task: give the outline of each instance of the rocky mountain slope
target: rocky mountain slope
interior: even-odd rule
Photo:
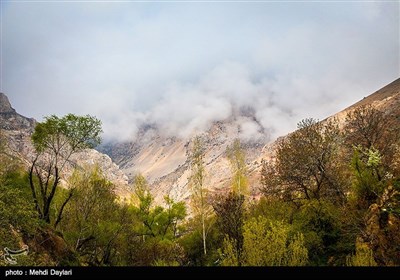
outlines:
[[[356,103],[343,110],[332,116],[329,118],[335,117],[339,119],[343,123],[348,112],[360,106],[367,105],[371,105],[380,110],[387,113],[392,115],[394,117],[399,118],[400,114],[400,78],[396,80],[364,98]]]
[[[28,167],[34,156],[34,149],[30,137],[33,132],[36,122],[37,121],[31,118],[27,118],[17,113],[16,111],[11,105],[7,97],[4,93],[0,93],[0,128],[2,136],[6,138],[9,153],[23,161]],[[128,178],[111,159],[110,157],[93,149],[87,149],[71,157],[73,162],[82,167],[97,164],[107,178],[118,186],[117,189],[118,194],[123,195],[128,195]],[[69,168],[65,177],[72,173],[72,169]]]
[[[163,137],[157,126],[150,126],[143,127],[135,141],[122,143],[114,143],[103,146],[99,150],[109,155],[116,162],[131,182],[135,174],[140,173],[146,177],[158,202],[161,202],[164,195],[168,194],[176,200],[188,200],[190,196],[188,182],[190,171],[188,156],[191,148],[191,140],[194,135],[185,139],[180,139],[172,137]],[[226,147],[232,143],[235,138],[241,138],[246,155],[246,161],[248,169],[249,182],[253,197],[257,197],[260,184],[261,161],[270,159],[274,157],[276,142],[270,141],[266,132],[259,129],[262,136],[254,139],[244,138],[241,133],[242,123],[251,123],[255,126],[259,126],[255,117],[248,111],[236,115],[222,122],[214,122],[207,131],[201,135],[206,140],[205,145],[206,180],[205,184],[211,192],[222,192],[230,186],[230,165],[225,153]],[[400,116],[400,78],[353,105],[330,117],[336,117],[343,124],[348,111],[362,105],[370,104],[379,109],[398,117]]]
[[[175,201],[188,200],[190,196],[190,190],[188,182],[190,175],[189,157],[194,134],[186,139],[182,139],[174,137],[166,137],[153,126],[142,127],[135,141],[126,143],[119,143],[109,144],[101,147],[101,151],[108,154],[120,167],[132,182],[135,175],[140,173],[146,177],[157,202],[162,202],[164,195],[169,194]],[[246,154],[246,161],[248,168],[252,190],[256,191],[259,185],[258,170],[261,162],[256,160],[259,156],[265,144],[268,140],[268,135],[262,132],[261,127],[251,112],[243,112],[239,115],[234,116],[222,122],[214,122],[206,132],[198,135],[204,139],[205,153],[205,166],[206,174],[205,185],[212,192],[222,191],[231,185],[231,176],[230,163],[226,156],[226,147],[232,144],[235,138],[242,138],[242,144]],[[244,139],[242,124],[250,122],[259,127],[260,133],[256,139]]]

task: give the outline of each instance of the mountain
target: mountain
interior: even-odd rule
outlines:
[[[387,85],[350,106],[328,118],[337,117],[342,124],[345,120],[345,117],[348,112],[358,107],[366,105],[370,105],[388,114],[392,114],[394,117],[398,118],[400,114],[400,78]]]
[[[163,136],[156,126],[147,125],[141,129],[135,141],[129,142],[108,144],[101,147],[101,151],[108,154],[121,167],[131,182],[136,174],[140,173],[145,176],[149,183],[156,201],[161,202],[164,195],[168,194],[174,199],[180,201],[189,199],[190,193],[188,182],[190,175],[189,157],[194,134],[185,139],[174,137]],[[212,192],[218,192],[223,191],[230,186],[231,175],[230,164],[226,156],[226,147],[232,144],[235,138],[241,138],[242,145],[246,155],[246,161],[249,172],[249,180],[255,195],[259,185],[258,172],[261,162],[257,160],[264,146],[268,141],[268,135],[264,132],[251,110],[242,110],[240,113],[224,121],[214,122],[207,131],[199,135],[204,139],[205,157],[205,168],[206,174],[205,185]],[[243,124],[250,124],[258,128],[257,137],[249,139],[243,130]]]
[[[190,173],[189,161],[188,157],[190,152],[193,135],[185,139],[163,136],[154,124],[142,127],[135,141],[120,143],[109,143],[100,147],[100,151],[109,155],[119,166],[132,183],[134,175],[140,172],[147,178],[157,202],[161,202],[164,195],[168,194],[176,200],[188,200],[190,195],[188,180]],[[225,152],[227,146],[231,144],[235,138],[241,138],[246,157],[251,195],[255,197],[259,196],[261,160],[268,160],[274,156],[277,141],[271,141],[266,132],[262,130],[251,110],[244,110],[223,121],[213,123],[208,130],[201,135],[205,140],[205,158],[206,180],[205,185],[213,193],[224,192],[230,185],[230,165]],[[381,110],[399,117],[400,109],[400,78],[351,106],[330,117],[336,117],[343,126],[347,112],[357,107],[369,104]],[[241,133],[244,123],[250,123],[259,128],[260,133],[257,138],[244,137]]]
[[[20,158],[26,158],[22,155],[29,155],[32,151],[32,146],[30,143],[30,136],[33,132],[36,121],[31,118],[27,118],[17,113],[12,107],[6,95],[0,92],[0,128],[3,134],[7,141],[9,148],[14,155]]]
[[[0,93],[0,125],[1,135],[5,137],[8,148],[8,152],[13,156],[20,159],[26,166],[29,166],[34,156],[34,149],[30,138],[35,126],[37,122],[35,119],[26,117],[19,114],[16,111],[11,105],[8,98],[4,93]],[[118,165],[113,162],[110,157],[93,149],[87,149],[74,155],[71,160],[80,167],[97,164],[107,179],[114,183],[117,187],[116,192],[122,196],[129,194],[128,187],[128,179],[124,173],[119,169]],[[67,176],[72,173],[72,169],[70,168],[66,170],[67,172]]]

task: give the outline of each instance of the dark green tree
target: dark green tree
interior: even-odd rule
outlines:
[[[216,214],[217,220],[216,222],[221,234],[232,244],[231,249],[239,265],[241,264],[241,258],[243,242],[243,227],[245,215],[244,202],[245,202],[244,195],[240,195],[240,196],[233,192],[226,195],[222,195],[215,197],[212,205]]]

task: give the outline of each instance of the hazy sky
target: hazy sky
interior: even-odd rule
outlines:
[[[1,15],[2,31],[1,38],[2,56],[1,91],[7,94],[15,109],[23,115],[41,120],[45,115],[73,113],[97,115],[103,122],[105,137],[124,140],[132,137],[142,122],[156,122],[166,133],[184,135],[195,129],[205,129],[210,121],[226,119],[236,108],[252,107],[262,125],[275,137],[293,130],[299,120],[306,117],[324,118],[350,105],[400,76],[399,2],[306,2],[192,2],[188,3],[176,2],[69,2],[1,1]]]

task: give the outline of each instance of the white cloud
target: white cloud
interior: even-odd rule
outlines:
[[[106,137],[121,140],[132,139],[143,122],[156,123],[165,134],[183,136],[206,129],[212,121],[222,120],[241,108],[252,107],[262,128],[258,124],[245,121],[241,125],[244,138],[256,137],[262,129],[274,137],[284,134],[295,128],[298,120],[307,117],[323,118],[353,103],[399,76],[399,3],[318,3],[103,3],[47,3],[7,2],[2,8],[3,32],[2,36],[3,58],[3,90],[20,113],[40,120],[44,115],[72,113],[93,114],[102,119]]]

